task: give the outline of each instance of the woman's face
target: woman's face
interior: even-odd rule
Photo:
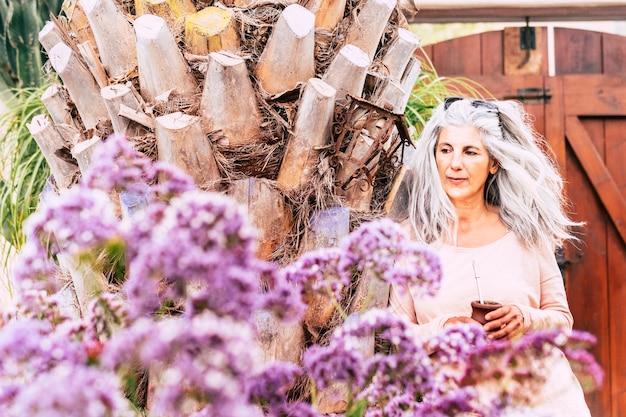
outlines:
[[[441,130],[435,150],[435,157],[441,183],[446,193],[455,206],[464,205],[484,200],[484,188],[489,173],[494,174],[498,168],[496,161],[491,158],[480,137],[477,129],[472,126],[449,126]]]

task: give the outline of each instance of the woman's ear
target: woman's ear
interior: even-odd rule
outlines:
[[[490,159],[489,173],[493,175],[494,174],[498,171],[499,167],[499,165],[498,161],[493,158]]]

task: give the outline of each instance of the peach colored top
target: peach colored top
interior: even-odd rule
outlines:
[[[406,291],[393,287],[390,300],[390,304],[394,312],[408,318],[411,322],[419,324],[415,329],[416,337],[425,340],[440,332],[446,320],[454,316],[471,316],[471,301],[479,298],[472,262],[475,262],[484,299],[518,306],[523,314],[525,330],[547,328],[560,328],[571,330],[574,321],[568,306],[562,277],[553,253],[548,250],[543,251],[526,248],[513,233],[507,233],[505,236],[485,246],[474,248],[464,248],[444,244],[431,248],[439,255],[443,270],[443,276],[441,288],[435,297],[422,297],[417,290]]]
[[[443,271],[442,286],[435,297],[421,296],[416,289],[391,287],[390,306],[393,313],[406,318],[416,325],[412,326],[416,339],[426,341],[443,330],[443,326],[447,319],[454,316],[471,316],[471,301],[479,299],[472,262],[475,261],[484,299],[518,306],[524,316],[524,331],[548,328],[572,329],[573,318],[568,305],[563,279],[552,251],[527,248],[514,233],[509,232],[503,237],[485,246],[473,248],[465,248],[442,244],[431,248],[439,255]],[[540,402],[544,403],[537,409],[551,416],[590,416],[581,387],[563,356],[561,366],[550,365],[559,375],[550,375],[551,383],[556,377],[559,392],[548,393],[545,389]],[[546,384],[550,391],[558,388],[553,384]]]

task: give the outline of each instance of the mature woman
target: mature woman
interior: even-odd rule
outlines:
[[[565,214],[561,179],[555,166],[544,152],[547,148],[534,132],[521,105],[512,101],[496,102],[454,97],[447,99],[438,107],[425,127],[410,165],[413,175],[408,224],[413,237],[430,245],[440,256],[443,269],[442,287],[436,297],[422,297],[410,288],[392,288],[390,303],[393,312],[412,321],[416,339],[427,340],[445,327],[456,323],[471,322],[471,301],[479,299],[476,281],[478,275],[483,299],[501,302],[502,307],[488,314],[484,329],[491,338],[509,338],[535,329],[556,328],[571,330],[574,321],[568,305],[563,282],[554,254],[555,248],[565,240],[574,238],[570,229],[578,225]],[[537,399],[537,411],[552,416],[589,416],[582,390],[564,358],[554,369],[543,393]]]

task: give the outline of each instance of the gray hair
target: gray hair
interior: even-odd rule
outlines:
[[[412,160],[407,163],[413,175],[409,212],[412,227],[418,239],[428,243],[439,242],[444,239],[453,241],[457,223],[456,212],[440,181],[435,158],[435,151],[441,129],[450,126],[475,126],[489,154],[499,163],[499,169],[494,175],[489,175],[485,189],[485,199],[488,204],[499,207],[500,218],[509,230],[513,232],[531,248],[546,245],[557,247],[566,239],[576,239],[570,228],[583,224],[572,221],[565,211],[566,203],[563,193],[563,181],[553,160],[544,152],[550,149],[545,142],[532,128],[527,114],[520,103],[513,101],[489,101],[487,106],[482,100],[463,99],[450,103],[447,111],[443,104],[438,106],[424,128]]]

